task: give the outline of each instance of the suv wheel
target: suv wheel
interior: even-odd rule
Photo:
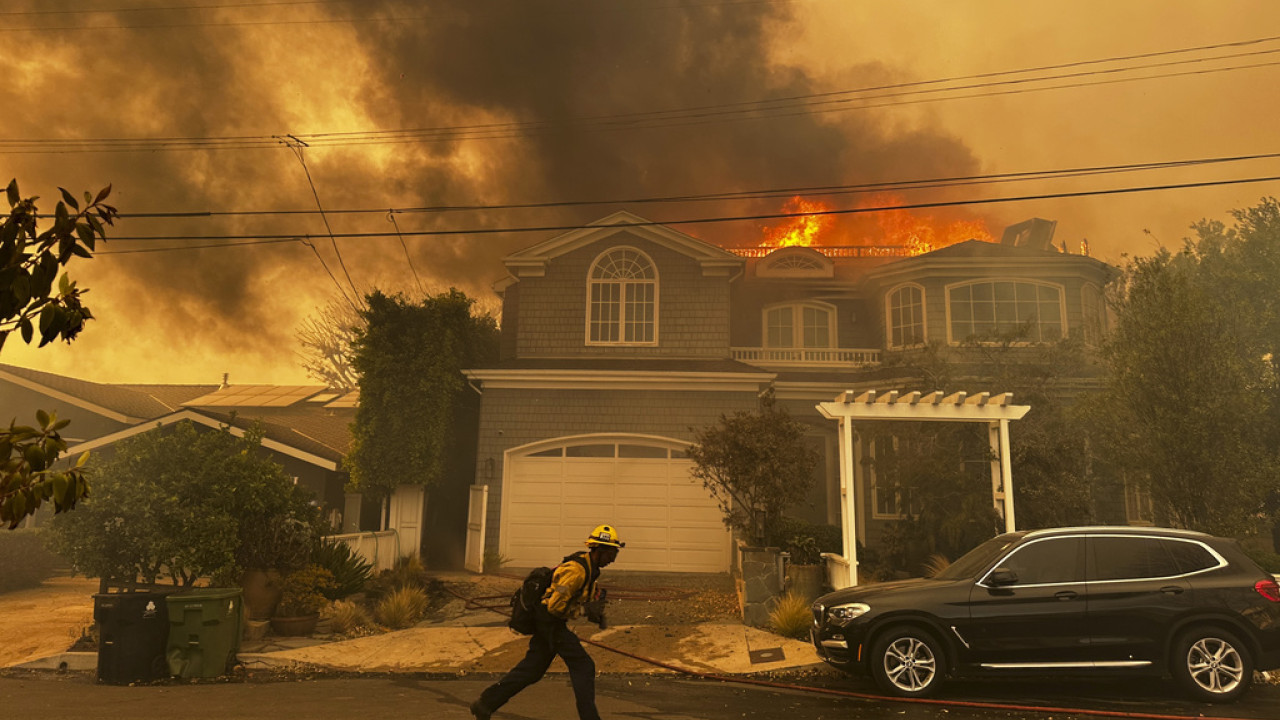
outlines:
[[[945,660],[941,646],[930,634],[918,628],[909,626],[899,626],[891,628],[879,636],[873,646],[870,660],[872,676],[883,691],[899,697],[923,697],[934,693],[945,671]]]
[[[1197,627],[1181,634],[1174,644],[1169,666],[1175,679],[1192,697],[1205,702],[1231,702],[1239,698],[1249,687],[1253,672],[1253,661],[1246,645],[1233,633],[1214,627]]]

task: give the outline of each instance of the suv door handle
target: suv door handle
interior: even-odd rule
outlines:
[[[1055,593],[1055,597],[1060,600],[1072,600],[1077,598],[1078,594],[1073,591],[1066,590]]]
[[[1180,594],[1185,590],[1179,586],[1166,586],[1162,587],[1160,591],[1165,594],[1174,595]]]

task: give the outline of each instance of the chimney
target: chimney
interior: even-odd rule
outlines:
[[[218,389],[224,389],[229,387],[229,373],[223,373],[222,381]]]
[[[1033,218],[1007,227],[1002,235],[1001,244],[1044,250],[1052,249],[1052,240],[1057,222],[1037,218]]]

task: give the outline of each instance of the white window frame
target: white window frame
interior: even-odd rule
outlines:
[[[924,287],[917,283],[902,283],[890,289],[885,295],[884,309],[885,313],[886,347],[896,349],[919,347],[927,344],[928,339],[927,308],[927,294]],[[917,289],[920,294],[919,315],[920,335],[920,342],[916,343],[897,344],[893,342],[894,331],[893,318],[893,297],[904,289]]]
[[[598,254],[589,265],[587,273],[585,309],[586,307],[584,339],[587,346],[624,347],[652,347],[658,345],[659,333],[659,275],[657,265],[649,254],[633,246],[614,246]],[[651,288],[653,315],[651,340],[629,341],[625,339],[626,329],[629,321],[627,313],[626,290],[629,285],[647,285]],[[618,340],[595,340],[592,335],[595,303],[594,298],[594,290],[597,286],[616,285],[618,289],[618,318],[617,322]],[[632,252],[644,259],[647,264],[652,277],[640,279],[615,279],[611,278],[599,279],[594,277],[597,269],[605,258],[616,252]]]
[[[775,349],[832,349],[839,347],[837,332],[837,309],[834,305],[817,301],[800,301],[774,304],[764,307],[761,314],[762,331],[761,347]],[[809,346],[804,344],[804,329],[803,312],[806,308],[818,310],[827,313],[827,326],[828,344],[823,346]],[[784,309],[791,309],[793,337],[791,345],[775,345],[770,343],[769,332],[769,314]]]
[[[993,277],[947,284],[944,288],[944,300],[947,340],[949,345],[958,345],[967,339],[955,337],[952,319],[953,314],[952,291],[961,287],[1008,282],[1015,284],[1015,293],[1017,284],[1026,284],[1038,287],[1050,288],[1057,292],[1060,330],[1060,339],[1068,338],[1068,329],[1066,311],[1066,295],[1064,285],[1037,279],[1018,277]],[[1048,342],[1054,342],[1058,340],[1028,340],[1012,343],[1021,346],[1041,344]],[[993,344],[992,342],[979,340],[980,344]]]
[[[1101,288],[1096,283],[1088,282],[1081,286],[1081,302],[1082,332],[1086,345],[1099,346],[1109,331],[1109,325],[1106,307],[1106,302]]]

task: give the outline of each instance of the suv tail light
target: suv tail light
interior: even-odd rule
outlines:
[[[1254,590],[1270,602],[1280,603],[1280,586],[1275,579],[1270,580],[1260,580],[1254,584]]]

